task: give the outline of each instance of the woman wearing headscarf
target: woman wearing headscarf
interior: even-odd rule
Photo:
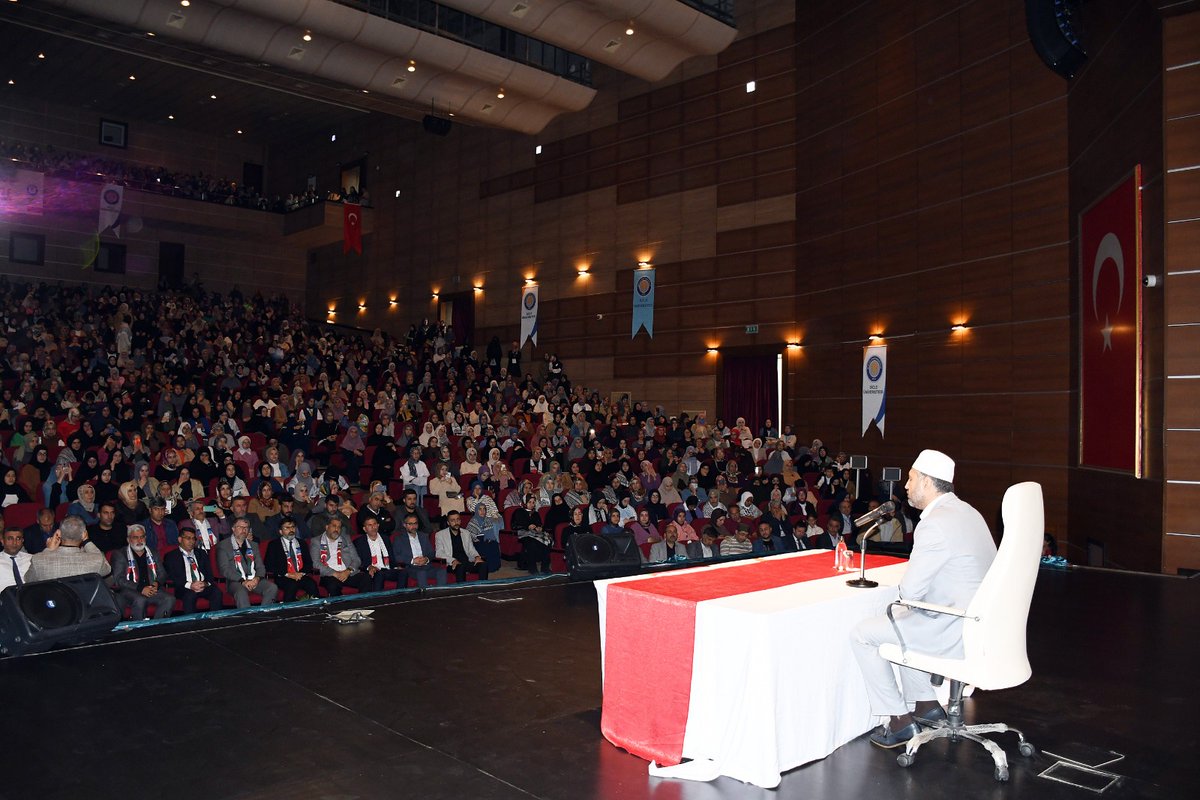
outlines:
[[[460,465],[459,470],[460,475],[478,475],[483,465],[479,462],[477,449],[470,447],[466,450],[465,459]]]
[[[754,496],[752,492],[747,491],[742,493],[738,506],[740,514],[743,520],[748,520],[755,519],[761,516],[761,511],[754,502]]]
[[[676,480],[673,477],[662,481],[658,490],[660,497],[662,503],[668,507],[676,503],[683,503],[683,498],[678,489]]]
[[[684,543],[694,541],[698,541],[699,537],[695,529],[687,520],[687,511],[683,508],[678,508],[674,513],[672,524],[674,524],[679,533],[678,541]]]
[[[271,481],[262,481],[255,496],[250,502],[246,513],[256,516],[263,522],[281,512],[281,505],[276,495]]]
[[[640,475],[642,484],[648,491],[652,491],[658,488],[662,481],[661,477],[650,460],[646,459],[641,461],[641,471]]]
[[[231,460],[225,463],[222,474],[222,479],[229,483],[234,497],[247,497],[251,494],[245,481],[239,475],[237,469],[237,464]]]
[[[13,504],[30,502],[29,494],[17,481],[18,475],[16,469],[6,468],[3,473],[3,478],[0,482],[0,508],[6,508]]]
[[[552,539],[551,534],[544,525],[536,507],[537,501],[533,493],[525,496],[512,517],[512,525],[522,546],[521,558],[525,568],[532,574],[549,574],[550,568]]]
[[[571,508],[566,505],[564,498],[561,494],[555,494],[551,496],[550,505],[546,508],[545,515],[545,529],[553,535],[557,528],[557,524],[569,522]]]
[[[784,484],[788,487],[792,487],[798,481],[802,480],[800,473],[795,468],[794,463],[792,458],[785,456],[783,460],[783,469],[780,475]]]
[[[257,467],[259,460],[259,456],[254,451],[251,444],[251,440],[249,436],[243,435],[237,439],[238,446],[233,455],[234,460],[243,464],[247,475],[253,475],[257,474]]]
[[[366,444],[362,437],[360,427],[356,424],[351,424],[341,442],[340,448],[344,455],[346,462],[346,478],[351,485],[358,485],[360,478],[360,469],[362,465]]]
[[[533,487],[532,482],[528,479],[522,479],[514,490],[507,494],[503,503],[503,509],[506,510],[510,508],[522,508],[525,504],[525,498],[529,496],[533,496]]]
[[[429,447],[429,443],[436,435],[434,425],[431,421],[427,421],[423,424],[421,433],[418,438],[418,440],[422,447]]]
[[[67,510],[67,516],[77,516],[84,520],[87,525],[94,525],[99,521],[98,512],[98,507],[95,501],[96,496],[95,489],[92,485],[86,483],[79,486],[77,491],[76,500],[70,504]],[[7,482],[7,475],[5,481]]]
[[[459,481],[450,474],[449,465],[442,463],[435,468],[435,477],[430,480],[428,485],[429,493],[436,496],[441,514],[445,515],[452,510],[464,512],[465,506]]]

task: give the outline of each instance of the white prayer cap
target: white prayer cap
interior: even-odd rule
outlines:
[[[955,462],[947,455],[937,450],[927,449],[921,452],[912,465],[914,469],[931,477],[952,483],[954,478]]]

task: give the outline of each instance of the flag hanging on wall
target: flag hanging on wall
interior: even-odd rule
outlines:
[[[0,214],[14,214],[41,215],[43,211],[43,188],[44,178],[43,173],[11,167],[0,166]]]
[[[352,250],[361,255],[362,251],[361,226],[361,204],[344,203],[344,231],[343,254],[348,253]]]
[[[116,184],[105,184],[102,189],[100,199],[98,233],[102,234],[112,228],[117,224],[123,205],[123,187]]]
[[[1081,414],[1080,465],[1141,474],[1141,363],[1142,359],[1141,304],[1142,271],[1140,237],[1140,190],[1141,172],[1139,164],[1117,187],[1081,213],[1079,221],[1080,283],[1080,396]]]
[[[864,436],[872,421],[875,422],[882,438],[884,434],[886,407],[886,345],[872,345],[864,348],[862,384],[862,433]]]
[[[524,346],[526,340],[532,340],[534,346],[537,346],[539,291],[539,287],[534,285],[524,287],[521,294],[521,331],[520,346]]]
[[[654,298],[655,282],[655,272],[653,268],[635,270],[633,274],[633,309],[631,338],[636,338],[640,329],[644,328],[652,339],[653,337]]]

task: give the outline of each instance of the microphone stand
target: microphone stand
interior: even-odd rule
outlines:
[[[862,535],[860,539],[860,577],[846,581],[846,585],[856,588],[874,588],[878,586],[878,582],[866,579],[865,574],[865,568],[866,544],[868,539],[879,526],[882,521],[882,517],[869,528]]]

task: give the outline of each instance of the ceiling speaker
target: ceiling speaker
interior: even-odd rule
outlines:
[[[430,133],[440,136],[446,136],[450,131],[453,123],[449,120],[431,115],[424,115],[422,124],[425,130]]]

